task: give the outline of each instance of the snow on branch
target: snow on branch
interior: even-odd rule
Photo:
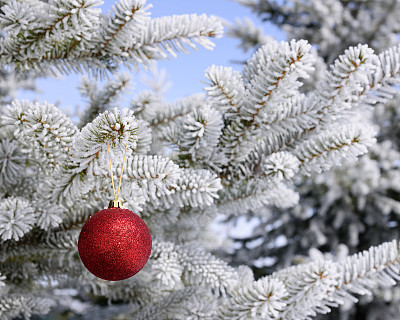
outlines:
[[[335,116],[343,110],[352,108],[359,98],[365,86],[369,84],[369,77],[376,69],[374,62],[377,59],[372,50],[366,45],[359,45],[356,47],[351,47],[346,50],[344,54],[339,56],[331,66],[330,70],[326,72],[325,78],[320,82],[316,89],[316,93],[320,101],[320,116],[322,121],[328,121],[327,112]]]
[[[374,60],[376,71],[372,73],[368,74],[368,83],[364,86],[363,90],[360,94],[361,98],[359,102],[360,104],[365,103],[365,104],[374,105],[379,102],[384,103],[393,97],[396,92],[395,87],[399,85],[400,81],[400,45],[392,47],[384,51],[378,55],[378,59]]]
[[[74,153],[73,160],[77,167],[74,172],[78,173],[86,170],[88,174],[99,174],[109,167],[107,165],[103,166],[96,162],[101,161],[106,164],[108,163],[107,146],[107,141],[112,151],[119,155],[123,155],[129,134],[128,150],[136,148],[137,139],[138,123],[134,116],[132,111],[125,109],[121,112],[116,107],[114,110],[105,112],[101,114],[92,122],[87,124],[76,137],[74,140]]]
[[[203,106],[205,102],[204,95],[202,94],[197,94],[180,99],[173,103],[168,103],[157,101],[152,102],[150,96],[150,101],[147,101],[142,107],[139,113],[138,117],[150,123],[153,130],[155,129],[159,132],[163,128],[172,124],[180,125],[184,117],[188,114],[194,110]]]
[[[28,262],[32,262],[32,256],[39,257],[42,259],[43,263],[48,264],[54,263],[55,260],[62,260],[64,253],[67,255],[73,255],[77,253],[77,243],[79,235],[79,229],[65,230],[58,229],[51,232],[39,231],[27,234],[16,243],[13,241],[6,241],[1,243],[2,247],[2,251],[0,253],[0,259],[3,261],[11,261],[20,260]],[[63,227],[69,227],[66,223]],[[22,266],[22,268],[30,268],[26,267]]]
[[[19,181],[23,176],[25,172],[25,166],[27,159],[27,150],[22,147],[21,144],[14,140],[5,139],[1,139],[0,142],[0,190],[5,190],[19,182]]]
[[[77,128],[68,117],[61,112],[58,108],[53,105],[45,103],[41,104],[15,100],[12,104],[12,107],[8,106],[5,113],[0,118],[0,125],[4,128],[1,130],[8,130],[12,131],[14,136],[23,144],[28,142],[33,144],[38,149],[37,152],[41,152],[41,159],[45,155],[47,159],[55,165],[68,157],[72,147],[72,140],[77,132]]]
[[[207,170],[184,169],[178,176],[177,180],[175,182],[175,186],[170,188],[172,193],[168,195],[168,194],[158,199],[158,203],[168,208],[172,206],[182,207],[189,206],[193,208],[209,206],[213,204],[214,200],[218,198],[218,192],[222,187],[220,179],[214,174]]]
[[[360,45],[356,47],[351,47],[335,61],[316,90],[306,95],[295,93],[275,103],[272,108],[260,111],[260,118],[262,122],[249,133],[242,123],[234,122],[224,128],[221,140],[225,150],[231,157],[230,164],[233,168],[227,170],[227,176],[231,176],[242,170],[245,176],[258,176],[257,172],[250,170],[256,170],[267,156],[287,149],[299,150],[309,142],[300,141],[305,138],[311,141],[310,148],[317,150],[312,157],[300,158],[302,165],[301,173],[309,174],[315,169],[319,172],[327,169],[338,162],[341,157],[335,158],[347,150],[354,150],[347,141],[340,149],[332,140],[328,149],[322,153],[321,141],[314,146],[319,137],[325,139],[330,137],[339,141],[345,137],[339,138],[340,134],[349,135],[351,128],[337,127],[331,128],[333,124],[346,115],[345,111],[358,106],[364,106],[370,102],[375,103],[380,100],[380,96],[386,99],[392,97],[400,68],[398,62],[399,56],[397,47],[387,50],[378,57],[374,55],[372,50],[365,45]],[[354,140],[359,146],[356,153],[361,154],[366,151],[365,147],[371,144],[371,139],[375,130],[370,127],[360,132],[361,136],[368,135],[359,141]],[[271,56],[274,51],[273,45],[265,47]],[[307,163],[312,160],[311,166]],[[341,130],[345,132],[332,132]],[[364,147],[360,146],[365,143]]]
[[[310,316],[315,316],[319,313],[327,313],[331,311],[329,307],[326,306],[327,302],[327,293],[335,291],[340,275],[334,262],[327,261],[318,261],[316,262],[297,266],[279,271],[272,275],[279,279],[284,283],[288,293],[285,299],[286,305],[283,309],[279,319],[295,320],[310,319]]]
[[[170,55],[177,58],[177,52],[189,53],[186,47],[190,47],[192,49],[196,49],[196,43],[207,49],[211,50],[214,46],[213,42],[208,38],[220,38],[222,35],[222,25],[218,18],[213,16],[208,17],[204,14],[200,16],[194,14],[187,15],[164,17],[153,19],[143,33],[139,35],[135,45],[131,47],[127,47],[124,51],[139,62],[142,63],[148,59],[147,54],[153,59],[162,59],[166,58]]]
[[[301,85],[298,78],[308,78],[308,74],[312,69],[313,56],[309,51],[311,46],[306,41],[302,40],[298,41],[293,40],[289,43],[283,42],[279,44],[272,42],[260,48],[252,57],[245,66],[244,77],[246,91],[242,106],[238,106],[240,117],[225,126],[221,140],[221,145],[229,160],[228,165],[239,163],[246,159],[247,155],[255,148],[260,141],[266,126],[262,122],[266,122],[276,114],[276,105],[282,103],[282,100],[298,94],[297,90]],[[229,88],[223,89],[228,92]],[[214,107],[218,110],[218,105]]]
[[[281,152],[274,153],[265,159],[262,165],[264,173],[267,177],[273,177],[275,181],[288,180],[294,177],[298,170],[300,162],[295,156],[288,152],[283,151]]]
[[[375,194],[374,197],[374,203],[383,213],[384,214],[388,214],[393,211],[395,213],[399,215],[400,215],[400,202],[389,197],[379,194]]]
[[[222,149],[225,154],[230,161],[227,165],[231,165],[239,163],[245,160],[248,154],[254,149],[256,139],[262,135],[259,128],[252,127],[250,131],[248,126],[247,128],[247,123],[237,120],[232,122],[224,128],[223,133],[221,137],[221,143]]]
[[[13,319],[21,317],[28,319],[34,314],[47,314],[50,310],[52,303],[49,299],[43,297],[39,297],[31,295],[27,295],[14,293],[3,296],[0,296],[0,317],[3,319]]]
[[[221,114],[217,111],[207,105],[201,108],[196,108],[182,120],[182,129],[177,129],[179,132],[178,141],[174,142],[178,144],[182,155],[186,155],[189,157],[188,161],[196,161],[208,158],[218,144],[223,124]]]
[[[225,295],[226,291],[234,287],[237,281],[237,272],[225,262],[213,256],[199,247],[192,245],[177,245],[167,242],[161,242],[155,241],[150,259],[154,260],[152,267],[157,267],[153,271],[157,279],[164,279],[165,283],[172,282],[181,281],[189,286],[206,286],[214,290],[216,294],[221,294]],[[158,262],[159,258],[165,263]],[[168,258],[169,262],[164,259]],[[172,265],[168,264],[172,261]],[[163,264],[163,268],[159,267]],[[175,268],[171,268],[174,264]],[[167,270],[171,271],[167,274]]]
[[[320,172],[328,169],[334,165],[337,165],[344,158],[356,157],[367,152],[367,147],[371,145],[375,141],[373,128],[350,125],[335,127],[327,132],[322,132],[298,144],[294,151],[294,153],[301,162],[300,169],[303,174],[309,175],[313,172]]]
[[[171,242],[164,242],[154,241],[152,245],[152,250],[150,258],[152,262],[151,267],[152,271],[152,275],[156,281],[159,281],[161,286],[172,288],[182,283],[182,279],[183,267],[181,263],[179,254],[176,250],[175,245]]]
[[[159,198],[163,198],[170,196],[175,192],[176,182],[180,173],[179,167],[167,158],[159,156],[153,156],[133,154],[130,152],[126,158],[125,168],[120,196],[130,209],[136,212],[142,212],[145,202],[154,200],[161,201]],[[52,197],[61,201],[65,201],[70,205],[81,199],[94,200],[96,206],[109,197],[111,193],[110,186],[111,177],[109,171],[105,169],[109,167],[107,155],[103,155],[103,161],[107,162],[102,166],[102,170],[97,169],[99,160],[95,156],[93,164],[89,164],[89,169],[81,170],[74,166],[63,171],[50,186]],[[114,176],[118,176],[121,169],[122,163],[112,160]],[[93,174],[87,171],[93,166]],[[126,141],[120,146],[125,148]],[[101,152],[107,154],[107,150]]]
[[[288,294],[282,282],[278,279],[265,277],[239,288],[232,292],[232,297],[223,303],[217,314],[217,319],[225,320],[258,319],[277,319],[280,313],[286,305],[285,299]]]
[[[282,208],[288,208],[293,206],[298,203],[299,197],[298,193],[297,193],[282,183],[276,182],[271,184],[271,180],[255,179],[250,181],[247,183],[242,183],[228,188],[221,194],[221,198],[217,203],[217,207],[219,211],[228,214],[239,215],[249,211],[250,210],[256,210],[266,206],[276,206]]]
[[[149,90],[145,90],[138,93],[130,102],[130,107],[134,112],[135,116],[140,119],[144,118],[143,117],[143,114],[145,110],[149,110],[148,111],[157,106],[157,103],[162,103],[162,102],[155,92]]]
[[[153,137],[151,128],[149,123],[143,120],[139,119],[138,122],[138,127],[137,136],[138,140],[136,146],[136,148],[132,150],[137,154],[148,154],[151,148],[152,141],[152,137]]]
[[[384,243],[376,247],[372,247],[368,250],[348,257],[344,262],[339,265],[339,271],[341,275],[338,285],[338,290],[337,295],[340,297],[343,291],[346,291],[357,294],[369,294],[372,289],[378,286],[388,287],[396,284],[395,280],[400,281],[400,245],[398,240],[393,241]]]
[[[235,23],[225,23],[228,29],[227,28],[226,36],[238,39],[241,43],[237,46],[242,48],[244,52],[250,51],[255,48],[257,49],[271,41],[275,41],[273,38],[264,34],[262,27],[256,27],[251,19],[245,17],[243,20],[235,19]]]
[[[73,151],[68,161],[68,165],[63,167],[61,172],[55,177],[54,181],[49,182],[51,191],[52,199],[56,201],[66,200],[71,204],[76,199],[80,198],[94,188],[96,183],[94,176],[99,176],[103,177],[109,175],[109,162],[107,149],[107,141],[109,144],[111,157],[113,162],[114,157],[123,156],[129,133],[128,151],[130,155],[137,145],[138,122],[133,115],[133,111],[126,109],[119,111],[116,107],[114,110],[105,112],[97,117],[93,122],[89,123],[79,132],[75,136],[73,142]]]
[[[335,262],[328,260],[320,260],[287,268],[276,272],[270,276],[264,277],[232,292],[231,296],[225,300],[222,307],[218,311],[218,319],[237,319],[250,318],[277,319],[300,320],[310,319],[318,313],[329,313],[331,307],[336,307],[348,300],[358,301],[351,294],[369,295],[371,290],[379,286],[389,287],[397,283],[393,280],[400,280],[400,246],[398,240],[394,240],[349,257],[341,262]]]
[[[72,166],[70,165],[62,170],[53,180],[49,181],[47,186],[49,190],[51,197],[52,201],[58,203],[63,203],[71,207],[76,199],[81,199],[85,197],[94,187],[94,178],[86,176],[84,171],[77,173],[73,172],[76,168],[76,166]]]
[[[0,26],[6,26],[10,31],[7,37],[2,40],[2,49],[0,52],[0,60],[2,64],[13,64],[19,69],[26,70],[34,68],[45,70],[46,62],[74,57],[85,49],[91,47],[90,42],[91,35],[98,29],[100,9],[93,8],[101,4],[100,0],[75,0],[59,1],[55,0],[49,1],[44,10],[38,11],[25,5],[20,6],[18,0],[11,1],[2,9],[4,13],[0,15]],[[69,66],[71,70],[80,66],[75,62],[70,61],[59,68]],[[10,21],[10,17],[15,18]]]
[[[167,158],[159,156],[152,156],[131,154],[127,155],[124,174],[122,182],[120,197],[128,207],[136,212],[142,212],[145,202],[154,201],[158,202],[174,193],[174,189],[181,171],[177,165]],[[111,177],[107,170],[97,171],[96,175],[85,175],[84,172],[75,173],[68,171],[64,173],[56,179],[56,186],[53,187],[52,194],[55,199],[63,199],[69,203],[73,203],[79,199],[97,199],[97,203],[102,203],[105,199],[109,198],[111,193],[110,186]],[[121,169],[121,163],[113,167],[114,175],[118,176]]]
[[[318,86],[316,90],[307,96],[295,95],[286,99],[266,117],[261,127],[265,133],[265,137],[254,148],[255,152],[262,154],[270,154],[274,152],[282,150],[286,147],[296,145],[299,139],[303,138],[306,133],[310,133],[317,128],[322,128],[323,122],[332,125],[333,121],[344,114],[343,111],[354,107],[362,92],[364,87],[368,82],[368,76],[372,74],[375,69],[376,56],[373,55],[373,51],[365,45],[359,47],[351,47],[335,61],[335,64],[331,66],[331,70],[326,72],[326,76]]]
[[[104,112],[108,108],[114,105],[122,92],[127,90],[129,88],[131,77],[128,73],[120,73],[115,76],[115,79],[108,81],[104,86],[103,90],[98,90],[86,76],[82,76],[81,82],[80,89],[83,94],[89,98],[89,104],[88,108],[84,112],[82,118],[81,116],[79,127],[81,128],[87,124],[95,119],[99,114]]]
[[[167,295],[168,296],[162,297],[157,301],[153,301],[141,309],[139,309],[135,312],[131,312],[134,319],[140,320],[159,319],[163,317],[167,317],[172,312],[175,316],[179,316],[184,304],[196,294],[198,293],[195,287],[187,287],[180,290],[176,290]]]
[[[0,200],[0,238],[5,241],[10,239],[18,241],[36,226],[44,230],[48,230],[59,226],[62,221],[62,218],[64,214],[64,208],[46,202],[47,199],[41,199],[35,195],[32,200],[30,200],[20,197],[10,197]]]
[[[14,0],[3,7],[3,12],[0,16],[0,25],[9,31],[7,37],[1,39],[0,64],[14,65],[19,70],[37,69],[42,70],[57,70],[64,74],[71,71],[80,72],[84,69],[97,71],[114,70],[121,64],[137,67],[138,64],[146,64],[152,60],[163,59],[171,56],[176,57],[179,52],[189,53],[187,48],[197,49],[197,44],[207,49],[212,49],[214,45],[210,39],[222,37],[222,23],[215,17],[208,17],[204,15],[187,15],[157,18],[152,20],[148,17],[148,10],[150,6],[145,5],[146,0],[122,0],[113,6],[112,11],[108,16],[101,15],[100,9],[93,8],[103,3],[98,0],[70,0],[66,1],[56,0],[49,1],[46,5],[46,10],[38,11],[27,3],[22,5],[19,1]]]
[[[272,103],[275,99],[279,99],[283,95],[290,95],[289,93],[294,91],[301,86],[301,82],[296,81],[300,78],[308,78],[308,73],[312,71],[313,55],[309,52],[311,47],[305,40],[297,41],[293,40],[290,42],[283,42],[271,48],[267,45],[260,48],[247,63],[244,71],[244,75],[247,81],[246,86],[247,92],[246,103],[240,110],[242,115],[251,122],[254,122],[266,103]]]
[[[269,155],[283,149],[291,144],[298,139],[299,133],[315,128],[318,124],[318,117],[317,115],[319,104],[313,97],[309,97],[302,95],[298,95],[285,99],[284,103],[277,103],[275,112],[271,112],[268,118],[263,121],[262,126],[264,135],[260,143],[255,147],[254,152],[260,154]]]
[[[41,200],[40,197],[34,202],[37,215],[36,220],[36,225],[43,230],[48,230],[59,226],[62,222],[65,217],[65,213],[66,209],[64,207],[49,203],[48,196]]]
[[[36,214],[35,210],[31,205],[28,200],[18,197],[9,197],[11,198],[2,199],[0,202],[0,235],[3,240],[13,239],[17,241],[25,235],[28,232],[32,229],[36,221]]]
[[[242,73],[227,67],[218,67],[214,65],[205,71],[206,78],[210,81],[210,85],[205,88],[212,105],[217,105],[223,116],[224,120],[233,120],[239,116],[239,109],[244,102],[245,96],[245,88]]]
[[[150,201],[165,195],[169,195],[173,193],[170,189],[176,187],[176,182],[181,172],[180,167],[167,158],[164,158],[160,156],[153,156],[135,155],[127,158],[126,169],[126,178],[130,180],[135,181],[139,184],[140,188],[146,195],[146,200]]]
[[[181,262],[183,266],[183,281],[190,285],[206,285],[214,289],[218,293],[225,294],[227,289],[228,289],[235,285],[237,278],[236,271],[225,262],[217,258],[200,248],[188,245],[188,246],[179,248],[178,251],[181,256]]]
[[[110,55],[124,56],[122,49],[134,44],[134,39],[133,35],[140,33],[143,28],[148,24],[149,19],[148,17],[150,13],[146,11],[152,6],[150,5],[146,6],[146,0],[124,0],[114,4],[111,10],[113,14],[110,13],[102,22],[95,38],[94,42],[97,42],[98,52],[101,56],[106,56]]]
[[[327,304],[333,306],[337,306],[344,303],[345,300],[351,300],[357,303],[357,299],[350,294],[358,294],[360,295],[371,294],[372,289],[379,287],[390,287],[396,284],[396,280],[400,280],[400,258],[399,243],[397,239],[393,241],[384,243],[376,247],[371,247],[368,251],[364,251],[349,257],[344,261],[337,263],[337,269],[340,275],[338,282],[333,291],[328,292]]]
[[[364,251],[346,258],[344,261],[334,263],[335,265],[331,266],[330,271],[336,273],[334,281],[334,285],[332,281],[330,288],[326,287],[319,297],[320,305],[316,305],[315,311],[322,313],[330,312],[329,307],[336,307],[348,300],[357,302],[357,299],[351,294],[358,294],[360,295],[371,294],[371,290],[378,287],[390,287],[396,284],[396,280],[400,280],[400,248],[398,239],[393,241],[384,243],[376,247],[371,247],[368,251]],[[305,265],[306,268],[310,268],[317,263],[313,262]],[[310,311],[314,308],[313,304],[308,303]],[[294,319],[307,319],[305,318],[296,318]],[[304,265],[299,265],[299,269]],[[303,302],[307,302],[305,298]]]
[[[0,27],[6,32],[13,34],[18,34],[21,30],[28,30],[33,28],[36,17],[26,2],[14,1],[9,1],[9,3],[2,7],[3,15],[0,20]]]

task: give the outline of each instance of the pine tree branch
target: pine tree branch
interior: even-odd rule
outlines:
[[[90,122],[91,122],[101,113],[105,112],[107,107],[117,100],[122,92],[129,87],[131,78],[127,73],[122,73],[116,76],[115,80],[110,80],[104,87],[102,91],[97,91],[95,95],[94,92],[88,92],[88,96],[90,99],[90,104],[84,114],[80,121],[79,128],[83,127]],[[88,81],[87,79],[83,78],[82,81]],[[82,85],[85,86],[85,84]]]
[[[367,152],[367,146],[370,146],[375,140],[373,137],[373,129],[367,130],[361,127],[344,126],[342,127],[336,127],[333,135],[329,132],[323,132],[317,135],[312,138],[301,143],[296,147],[294,152],[301,163],[300,168],[304,174],[311,174],[311,172],[320,172],[327,169],[344,157],[357,156]]]
[[[282,43],[279,45],[271,45],[260,48],[254,56],[249,61],[245,70],[246,86],[246,100],[240,109],[241,117],[226,127],[221,140],[221,146],[228,155],[228,160],[227,167],[243,161],[256,144],[257,136],[261,134],[260,129],[260,124],[263,120],[263,117],[267,117],[274,102],[278,100],[283,95],[290,96],[290,92],[294,92],[301,84],[296,80],[300,77],[307,77],[307,72],[311,70],[312,55],[308,52],[311,47],[304,41],[293,41],[289,44]]]
[[[232,68],[217,67],[213,65],[206,70],[206,77],[211,82],[209,86],[205,88],[212,104],[218,105],[218,109],[221,111],[225,121],[229,122],[240,116],[240,112],[239,111],[245,97],[245,89],[242,74],[238,72],[233,71]]]
[[[115,14],[113,17],[109,16],[107,22],[107,26],[103,26],[99,32],[100,36],[100,42],[104,42],[99,46],[98,52],[94,55],[99,56],[104,55],[108,50],[109,44],[118,41],[118,37],[123,30],[127,28],[129,32],[134,33],[139,31],[140,27],[144,25],[145,21],[144,17],[148,14],[146,11],[150,6],[144,7],[146,1],[140,0],[134,0],[129,2],[121,3],[117,3],[113,6],[112,10]]]
[[[193,208],[199,207],[202,208],[212,205],[215,199],[219,198],[218,192],[222,187],[220,179],[214,174],[207,170],[184,169],[175,182],[175,186],[172,186],[168,189],[172,192],[163,196],[156,200],[155,204],[168,208],[172,206],[182,207],[189,206]]]
[[[72,148],[72,140],[77,132],[77,128],[59,109],[52,105],[46,104],[30,103],[26,101],[14,101],[12,107],[8,107],[6,113],[0,117],[0,125],[6,130],[13,130],[16,138],[22,143],[30,142],[37,146],[46,155],[46,159],[56,166],[70,155]]]
[[[144,120],[148,121],[153,129],[158,129],[158,127],[161,127],[175,123],[180,125],[183,118],[189,114],[194,110],[201,107],[204,103],[204,95],[200,94],[196,94],[182,99],[180,99],[173,103],[163,103],[157,102],[157,104],[149,104],[148,108],[145,108],[141,116]]]
[[[221,194],[221,199],[216,202],[217,206],[220,211],[235,215],[242,214],[250,210],[255,211],[265,206],[275,206],[285,208],[293,207],[299,201],[299,195],[282,183],[277,182],[272,184],[271,181],[259,179],[254,179],[247,182],[242,181],[240,185],[234,186],[229,188],[225,187],[224,193]]]
[[[209,18],[204,15],[185,15],[168,18],[159,18],[148,21],[143,3],[133,0],[128,15],[125,7],[128,3],[116,4],[115,17],[111,17],[101,29],[97,40],[87,35],[95,33],[100,22],[98,12],[90,7],[96,4],[96,0],[80,0],[88,2],[88,6],[84,7],[84,2],[77,8],[73,7],[69,8],[69,4],[75,2],[71,0],[64,4],[67,12],[60,17],[58,7],[53,7],[54,3],[50,3],[48,7],[57,12],[54,23],[47,26],[44,21],[40,21],[37,25],[44,24],[45,30],[38,34],[38,38],[28,38],[23,34],[19,36],[12,34],[2,40],[3,48],[0,54],[2,63],[12,63],[20,70],[55,68],[62,72],[77,71],[82,71],[82,68],[100,71],[105,69],[112,70],[120,63],[135,66],[139,63],[147,63],[151,60],[165,58],[169,55],[176,56],[176,52],[187,52],[184,44],[196,50],[196,43],[208,49],[212,49],[213,44],[209,38],[219,38],[222,33],[222,24],[214,17]],[[50,32],[63,35],[62,39],[58,39],[48,36]],[[5,23],[6,17],[0,14],[0,23]],[[24,45],[24,40],[28,41],[31,46]],[[71,20],[71,25],[67,25],[66,19]],[[23,9],[16,7],[17,12]],[[80,21],[75,15],[79,15]]]

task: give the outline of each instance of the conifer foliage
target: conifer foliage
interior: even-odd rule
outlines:
[[[312,92],[301,93],[301,80],[309,76],[315,63],[310,44],[305,39],[279,43],[271,41],[255,52],[242,72],[223,67],[213,66],[206,70],[207,86],[206,93],[187,97],[172,103],[164,102],[156,92],[141,93],[132,100],[128,109],[111,108],[130,80],[124,75],[117,75],[104,90],[99,90],[94,79],[83,79],[81,89],[90,102],[78,126],[52,104],[14,100],[0,116],[0,318],[29,317],[33,314],[44,314],[63,303],[56,293],[74,291],[79,297],[105,297],[111,305],[100,313],[95,304],[86,307],[85,314],[93,318],[130,317],[136,319],[308,319],[355,298],[353,294],[366,294],[379,285],[390,286],[399,278],[400,248],[397,240],[375,247],[337,262],[327,260],[290,267],[256,280],[247,266],[234,267],[209,252],[219,245],[210,234],[209,225],[218,214],[236,215],[260,211],[266,204],[286,209],[297,204],[299,197],[293,184],[295,178],[303,175],[318,174],[348,159],[354,161],[375,143],[375,129],[352,114],[382,99],[390,99],[393,93],[388,88],[397,83],[400,70],[399,46],[377,55],[366,45],[351,46],[334,62]],[[0,24],[8,35],[1,41],[0,63],[18,70],[47,69],[62,72],[90,70],[94,73],[116,70],[119,65],[134,66],[186,51],[196,43],[207,48],[213,47],[209,39],[221,36],[221,25],[217,18],[194,15],[150,19],[145,0],[122,0],[114,6],[111,14],[104,16],[95,7],[101,3],[95,0],[59,0],[22,2],[13,0],[1,8]],[[120,194],[128,208],[141,215],[149,227],[154,241],[149,262],[139,274],[122,282],[109,282],[93,277],[81,264],[77,250],[77,241],[81,227],[88,218],[107,204],[111,194],[107,144],[110,145],[115,176],[120,170],[124,146],[128,145],[126,168]]]
[[[372,122],[378,130],[378,143],[370,147],[368,152],[358,161],[345,161],[343,165],[321,175],[312,175],[308,178],[297,181],[301,199],[298,205],[289,210],[265,210],[260,223],[249,237],[235,240],[235,247],[242,247],[231,255],[234,264],[239,264],[243,261],[262,261],[262,257],[268,257],[270,262],[257,264],[254,268],[260,276],[291,264],[295,261],[303,261],[310,253],[313,258],[320,258],[322,253],[340,260],[345,252],[352,254],[383,242],[398,238],[400,196],[398,179],[400,171],[399,158],[399,97],[390,98],[396,90],[396,82],[391,86],[386,86],[360,101],[374,107],[359,114],[363,122]],[[398,0],[366,1],[356,1],[336,0],[327,1],[297,0],[280,1],[268,0],[237,0],[237,2],[249,7],[264,21],[275,24],[285,32],[288,38],[307,39],[314,45],[315,51],[319,56],[316,61],[316,69],[312,77],[304,82],[303,92],[313,91],[331,62],[339,56],[344,48],[367,42],[379,55],[380,59],[387,59],[383,53],[398,45],[398,18],[400,7]],[[346,319],[353,318],[389,320],[397,318],[399,310],[398,287],[391,290],[378,290],[375,295],[350,308],[350,304],[322,319]],[[240,39],[240,47],[254,50],[271,40],[251,20],[246,19],[230,26],[229,34]],[[378,72],[372,82],[378,84],[383,75]],[[246,247],[253,242],[255,243],[251,250]],[[321,251],[318,255],[314,249],[309,248],[316,248]],[[278,238],[286,240],[277,242]]]

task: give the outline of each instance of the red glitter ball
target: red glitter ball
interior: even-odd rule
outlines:
[[[116,208],[109,208],[98,212],[89,219],[82,228],[79,238],[78,245],[79,254],[82,262],[91,273],[100,278],[111,281],[123,280],[133,276],[141,270],[147,262],[151,253],[152,241],[149,229],[143,220],[136,214],[126,209]]]

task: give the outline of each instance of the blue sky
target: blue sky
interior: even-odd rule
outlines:
[[[199,51],[191,51],[190,55],[181,54],[176,58],[159,61],[158,68],[165,69],[172,85],[164,97],[170,101],[203,91],[205,78],[204,71],[213,64],[218,65],[231,66],[236,69],[240,70],[242,66],[231,61],[242,61],[248,58],[250,54],[245,54],[237,47],[239,40],[225,37],[215,40],[216,47],[211,51],[200,48]],[[220,17],[232,22],[237,18],[249,17],[259,25],[259,19],[248,9],[230,0],[211,0],[193,1],[171,0],[154,0],[149,2],[154,6],[150,10],[152,17],[158,17],[179,14],[192,14],[190,13],[213,15]],[[85,106],[85,101],[80,95],[78,87],[81,74],[65,75],[62,80],[48,78],[38,80],[37,85],[40,90],[39,94],[26,91],[19,91],[17,98],[22,99],[45,101],[52,103],[58,103],[63,110],[73,110],[78,104],[82,110]],[[140,74],[133,71],[133,87],[126,100],[146,87],[140,83]],[[274,26],[263,24],[264,31],[278,40],[284,40],[284,34]],[[109,10],[115,1],[105,0],[101,7],[104,13]]]

